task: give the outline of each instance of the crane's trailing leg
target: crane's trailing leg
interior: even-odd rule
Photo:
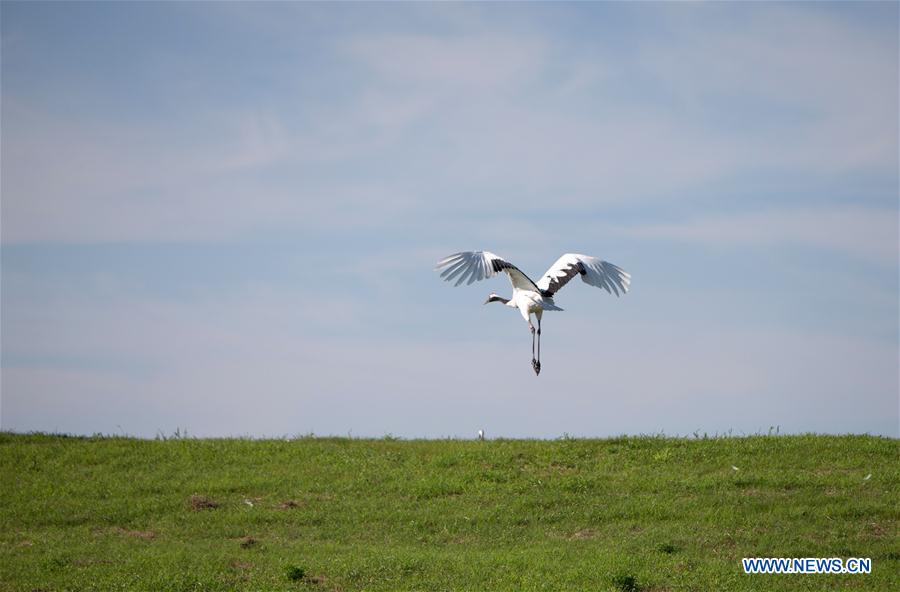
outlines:
[[[532,362],[534,365],[535,359],[535,335],[536,331],[534,327],[531,323],[529,318],[529,329],[532,335]]]
[[[529,317],[529,328],[532,334],[532,366],[536,374],[539,374],[540,370],[540,364],[539,360],[535,358],[535,345],[536,333],[539,333],[539,330],[536,331],[535,327],[531,323]],[[539,347],[539,341],[538,343],[538,349]],[[539,352],[538,355],[539,358]]]
[[[533,358],[533,368],[536,374],[539,375],[541,369],[540,354],[540,347],[541,325],[541,313],[539,312],[535,314],[538,322],[537,332],[537,358],[535,361]]]

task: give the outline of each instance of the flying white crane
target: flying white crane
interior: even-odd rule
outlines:
[[[564,254],[551,266],[537,284],[515,266],[497,255],[486,251],[454,253],[438,262],[435,269],[442,270],[441,277],[447,281],[456,280],[454,285],[459,287],[464,281],[468,284],[492,277],[501,271],[507,273],[513,288],[512,298],[506,299],[492,292],[484,303],[500,302],[509,307],[518,309],[527,322],[532,335],[532,366],[537,376],[540,372],[540,349],[541,319],[544,311],[563,311],[554,303],[553,296],[577,274],[586,284],[602,288],[617,296],[628,291],[630,283],[630,275],[618,266],[594,257],[578,254]],[[530,322],[533,313],[537,321],[537,328]],[[537,337],[537,357],[535,357],[535,333]]]

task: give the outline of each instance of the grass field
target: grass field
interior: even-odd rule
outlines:
[[[565,439],[550,441],[494,440],[489,441],[304,438],[279,440],[83,438],[0,433],[0,590],[347,590],[644,590],[900,590],[900,440],[862,436],[768,436],[698,439],[627,437],[597,440]],[[745,575],[741,557],[870,557],[873,571],[868,575]]]

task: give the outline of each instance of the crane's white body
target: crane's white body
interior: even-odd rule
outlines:
[[[441,277],[447,281],[455,281],[456,287],[466,280],[467,284],[491,277],[502,271],[508,275],[513,288],[512,298],[505,299],[492,292],[486,302],[501,302],[509,307],[518,309],[528,324],[530,331],[538,336],[538,358],[534,359],[534,337],[533,342],[533,366],[536,373],[540,373],[540,323],[544,311],[562,311],[553,300],[554,294],[576,275],[580,275],[585,283],[601,288],[618,296],[627,292],[630,286],[630,275],[617,266],[597,258],[578,254],[564,254],[549,269],[537,284],[515,266],[495,254],[484,251],[456,253],[438,262],[436,269],[442,270]],[[537,331],[531,321],[532,313],[537,318]]]
[[[563,309],[556,306],[552,299],[543,297],[540,293],[533,290],[525,290],[514,287],[512,297],[506,306],[518,309],[525,320],[531,325],[530,315],[533,314],[540,319],[544,310],[555,311],[562,311]]]

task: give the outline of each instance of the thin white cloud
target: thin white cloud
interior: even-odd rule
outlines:
[[[365,63],[386,83],[399,85],[410,84],[434,86],[443,90],[455,88],[468,89],[474,88],[480,93],[489,90],[500,92],[511,90],[528,81],[533,81],[545,67],[546,47],[542,39],[533,37],[485,34],[447,36],[393,34],[395,35],[359,36],[346,42],[346,50],[359,60]]]
[[[2,240],[7,243],[47,241],[80,242],[135,241],[194,241],[223,240],[266,229],[354,228],[379,224],[412,203],[408,195],[382,183],[361,183],[353,178],[330,183],[314,178],[285,181],[282,175],[271,173],[272,167],[309,160],[320,163],[323,151],[305,137],[292,137],[274,114],[253,112],[221,115],[216,138],[195,139],[190,132],[175,130],[168,122],[157,129],[136,124],[88,123],[47,117],[31,109],[4,104],[4,115],[14,121],[4,125]]]
[[[822,13],[791,5],[771,4],[745,11],[745,20],[715,19],[717,26],[708,26],[699,31],[677,18],[671,31],[675,38],[666,44],[646,44],[640,48],[638,66],[666,85],[679,106],[690,116],[703,121],[702,111],[712,98],[721,105],[734,104],[734,121],[741,122],[743,105],[757,103],[796,114],[787,134],[783,115],[774,124],[760,120],[757,130],[739,135],[734,150],[744,143],[746,163],[800,167],[825,172],[895,168],[898,157],[898,61],[895,38],[874,37],[867,31]],[[703,18],[696,8],[678,14]]]
[[[698,216],[674,223],[646,224],[610,230],[629,236],[647,239],[656,239],[705,244],[721,247],[796,245],[842,253],[880,264],[896,264],[898,259],[898,210],[889,208],[836,207],[811,207],[807,208],[775,209],[751,212]]]
[[[122,122],[58,119],[34,106],[23,108],[14,88],[4,85],[3,241],[219,240],[276,227],[298,229],[388,223],[401,212],[418,216],[528,213],[549,208],[650,204],[681,199],[704,186],[768,172],[786,172],[813,180],[835,175],[896,172],[897,157],[897,53],[850,25],[798,10],[767,6],[744,26],[713,27],[703,18],[678,34],[644,39],[633,54],[614,51],[598,42],[581,40],[577,44],[532,22],[527,32],[486,28],[484,16],[463,19],[472,28],[438,35],[349,31],[319,47],[339,74],[339,83],[324,77],[319,95],[292,96],[310,77],[293,63],[274,60],[266,66],[292,91],[253,105],[223,107],[215,97],[193,96],[191,125],[163,119]],[[743,121],[745,101],[785,111],[779,123]],[[655,25],[676,29],[678,10],[664,10]],[[687,12],[700,17],[708,13],[695,6]],[[712,106],[721,120],[704,113]]]

